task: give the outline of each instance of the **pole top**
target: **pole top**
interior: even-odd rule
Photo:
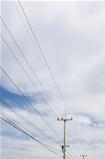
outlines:
[[[57,118],[58,121],[66,121],[73,120],[73,117],[69,118]]]

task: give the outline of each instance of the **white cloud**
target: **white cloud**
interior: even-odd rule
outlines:
[[[101,159],[104,159],[104,155],[103,144],[98,142],[105,136],[104,129],[104,124],[101,122],[99,122],[98,128],[94,127],[90,127],[89,125],[93,124],[91,118],[88,116],[76,115],[80,112],[94,116],[97,121],[103,121],[105,118],[105,83],[104,81],[105,77],[104,73],[105,61],[105,44],[104,40],[105,34],[105,2],[36,2],[22,2],[32,25],[38,36],[40,44],[43,49],[44,53],[53,73],[58,84],[63,93],[64,97],[67,102],[69,111],[74,114],[74,125],[72,124],[72,129],[70,134],[73,139],[77,139],[75,127],[79,128],[79,134],[80,140],[86,140],[83,145],[89,154],[89,159],[94,158],[98,159],[101,154]],[[49,111],[48,118],[52,126],[54,126],[57,131],[60,131],[58,124],[55,117],[50,109],[49,105],[53,106],[52,101],[56,106],[54,109],[60,118],[64,114],[65,108],[57,92],[53,86],[51,78],[50,79],[45,65],[43,66],[40,61],[38,54],[37,56],[38,49],[37,47],[35,51],[31,42],[25,31],[24,27],[19,18],[16,10],[15,5],[19,8],[17,5],[12,2],[2,2],[2,15],[6,22],[10,30],[24,53],[25,56],[30,63],[33,69],[37,74],[50,97],[48,105],[43,105],[38,109],[46,113],[46,110]],[[30,83],[21,69],[4,44],[2,42],[2,65],[21,90],[27,93],[33,93],[37,91]],[[3,26],[2,32],[7,41],[14,51],[17,57],[23,65],[33,81],[37,86],[39,90],[44,91],[40,86],[38,82],[35,78],[30,70],[22,58],[13,42],[7,33]],[[41,120],[36,116],[28,112],[21,112],[31,120],[35,122],[48,132],[48,130]],[[13,92],[17,92],[11,83],[6,79],[5,80],[3,74],[3,83],[4,87]],[[14,154],[10,153],[14,146],[19,144],[23,146],[25,141],[19,141],[14,139],[14,144],[10,151],[6,152],[9,154],[10,159],[14,158]],[[79,157],[81,143],[80,145],[78,142],[72,145],[78,154]],[[19,117],[18,119],[12,114],[8,110],[7,114],[13,117],[20,122]],[[24,154],[18,152],[18,158],[23,159]],[[92,147],[90,141],[92,141],[94,146],[94,141],[96,141],[95,146]],[[30,154],[30,149],[24,159]],[[26,25],[26,23],[21,12],[21,15]],[[99,149],[96,151],[97,144]],[[33,155],[37,151],[33,151]],[[35,158],[32,154],[31,158]],[[32,145],[29,143],[28,147]],[[8,157],[5,155],[4,159]]]

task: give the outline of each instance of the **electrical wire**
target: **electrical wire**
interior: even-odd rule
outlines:
[[[35,125],[36,124],[31,123],[31,121],[30,121],[25,117],[16,111],[13,107],[14,106],[12,106],[5,101],[1,98],[0,97],[0,102],[7,108],[13,112],[13,113],[19,117],[29,125],[36,130],[39,129],[37,130],[44,133],[42,134],[46,137],[51,139],[51,136],[47,136],[49,135],[47,134],[40,128]]]
[[[38,139],[37,139],[31,135],[23,129],[20,127],[20,123],[18,127],[16,124],[12,121],[14,120],[10,120],[7,116],[7,114],[6,116],[4,112],[1,112],[1,115],[6,118],[7,119],[5,119],[1,117],[0,118],[15,128],[23,133],[30,138],[34,140],[35,140],[35,142],[39,143],[41,146],[52,152],[56,154],[61,153],[61,152],[57,150],[54,148],[53,148],[47,144],[46,144],[42,142]],[[67,158],[68,156],[69,158],[69,156],[73,159],[73,156],[68,152]],[[29,131],[28,128],[27,130]],[[30,130],[30,132],[31,132],[31,131]],[[61,156],[62,156],[62,155],[61,154]]]
[[[23,133],[28,137],[35,141],[36,143],[40,144],[40,145],[53,153],[58,154],[59,151],[56,150],[55,152],[55,149],[44,143],[34,137],[27,132],[19,126],[12,121],[5,115],[3,114],[5,113],[1,113],[1,117],[0,118],[15,128]],[[2,116],[3,116],[3,117],[2,118]],[[4,117],[6,118],[3,118]]]
[[[34,85],[34,84],[30,77],[27,73],[22,65],[18,59],[15,54],[9,46],[8,44],[2,35],[0,34],[1,37],[4,42],[14,57],[21,68],[24,72],[28,79],[30,80],[34,87],[34,89],[36,85]],[[42,95],[40,92],[39,90],[39,94]],[[53,131],[55,131],[54,128]],[[16,87],[16,86],[15,85],[15,87]],[[31,105],[32,105],[32,104],[31,103]],[[47,125],[48,125],[48,124],[47,123]],[[50,125],[50,127],[51,127],[51,126]],[[57,136],[57,133],[56,134]],[[61,140],[62,140],[62,139],[61,138]]]
[[[28,61],[21,49],[13,36],[5,22],[1,16],[0,15],[1,20],[9,34],[14,42],[18,50],[26,63],[34,76],[37,80],[40,86],[44,91],[45,89],[38,76],[34,70],[33,69],[31,65]],[[57,114],[54,108],[55,107],[56,107],[54,103],[53,104],[53,108],[50,104],[50,106],[52,110],[56,115],[57,117]],[[36,88],[35,89],[39,90],[38,89],[37,87],[31,79],[28,80],[31,80],[32,85]],[[46,90],[45,92],[45,96],[48,98],[50,98]],[[42,96],[41,92],[40,95],[41,96]],[[29,76],[28,78],[30,78]],[[16,56],[15,57],[16,59]]]
[[[23,12],[25,16],[29,26],[30,26],[31,31],[33,34],[39,48],[43,58],[45,62],[51,76],[55,84],[56,88],[58,91],[63,101],[65,106],[67,106],[65,102],[65,100],[58,86],[58,84],[57,84],[53,74],[46,59],[44,55],[43,51],[40,46],[39,41],[38,41],[36,36],[29,21],[27,16],[24,10],[24,9],[21,4],[19,0],[18,1]]]
[[[1,111],[1,114],[4,116],[5,115],[6,118],[8,118],[9,121],[15,124],[18,124],[20,126],[22,125],[16,121],[12,119],[12,120],[8,118],[8,116],[4,112]],[[42,142],[44,146],[44,145],[47,147],[49,146],[49,148],[50,148],[60,153],[61,153],[59,150],[57,150],[56,149],[48,145],[48,144],[46,144],[45,142]],[[29,131],[30,133],[33,134],[33,132],[30,130],[28,128],[24,127],[26,129],[26,131]],[[36,136],[37,137],[36,139],[39,140],[40,142],[42,141],[40,141],[41,139],[38,136]],[[20,127],[21,128],[21,127]]]
[[[2,17],[0,15],[1,20],[9,34],[14,42],[16,46],[23,58],[30,69],[32,73],[39,83],[42,89],[45,90],[40,80],[35,72],[28,61],[24,55],[24,54],[21,49],[17,43],[15,39],[11,33]],[[18,59],[15,54],[9,46],[6,41],[0,33],[0,35],[1,37],[4,42],[7,46],[10,51],[20,66],[30,81],[32,83],[33,87],[39,91],[39,95],[42,97],[44,96],[42,95],[37,87],[28,74],[24,68],[21,63]],[[51,108],[53,113],[55,113],[55,114],[58,118],[58,115],[55,110],[54,108],[56,107],[54,102],[52,103],[53,105],[52,106],[50,105]],[[47,98],[50,98],[46,90],[45,93],[45,94]]]
[[[11,82],[15,87],[21,94],[26,101],[31,107],[35,112],[36,113],[37,113],[46,124],[58,138],[59,135],[58,134],[54,129],[47,121],[42,115],[33,105],[30,101],[24,94],[21,90],[22,89],[18,88],[18,86],[16,84],[10,77],[2,67],[0,65],[0,68],[5,75]]]
[[[25,11],[20,1],[18,0],[18,2],[23,13],[25,18],[26,18],[27,24],[28,24],[31,31],[33,35],[34,39],[36,42],[41,54],[46,65],[49,73],[51,77],[57,91],[58,91],[59,95],[62,100],[65,107],[68,108],[62,93],[57,83],[53,74],[47,61],[43,51],[40,45],[35,33],[30,23]]]

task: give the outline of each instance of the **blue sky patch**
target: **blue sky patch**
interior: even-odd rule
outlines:
[[[23,96],[19,94],[12,92],[1,86],[0,87],[0,94],[1,98],[7,102],[9,103],[7,104],[12,104],[13,105],[17,108],[21,108],[22,109],[28,106],[29,106],[29,104]],[[39,92],[35,92],[37,93],[34,93],[30,95],[25,95],[28,100],[32,103],[34,103],[34,105],[40,103],[41,104],[42,103],[46,103],[47,102],[46,98],[45,100],[43,96],[43,99],[41,98]]]

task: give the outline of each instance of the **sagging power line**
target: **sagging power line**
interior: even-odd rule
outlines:
[[[2,71],[5,75],[11,82],[20,93],[26,101],[31,107],[35,112],[36,113],[37,113],[46,124],[58,138],[59,135],[58,134],[54,129],[49,123],[42,115],[33,105],[30,101],[24,94],[21,90],[22,89],[18,88],[18,86],[16,84],[6,72],[0,65],[1,72]]]
[[[41,47],[37,37],[32,27],[27,15],[26,14],[26,13],[20,1],[18,0],[19,5],[22,11],[25,18],[30,29],[35,41],[36,41],[38,47],[40,51],[42,57],[47,68],[50,75],[52,79],[53,83],[54,84],[57,91],[58,92],[61,99],[65,107],[68,108],[68,107],[65,100],[63,95],[56,81],[54,76],[48,63],[45,56],[43,51]]]
[[[0,118],[7,123],[12,126],[16,129],[20,131],[24,134],[29,138],[33,140],[31,141],[34,141],[36,143],[40,144],[40,145],[48,150],[53,153],[58,154],[59,152],[60,151],[56,150],[48,145],[37,139],[33,136],[31,135],[26,131],[19,126],[7,117],[5,114],[1,113],[1,114]]]
[[[15,108],[14,110],[14,106],[12,106],[5,101],[4,99],[0,98],[0,101],[3,105],[4,106],[14,113],[14,114],[20,118],[31,127],[34,128],[35,132],[37,129],[38,132],[42,132],[44,136],[50,139],[53,139],[50,135],[46,134],[40,127],[36,126],[37,125],[33,123],[28,119],[18,112],[17,112]]]

